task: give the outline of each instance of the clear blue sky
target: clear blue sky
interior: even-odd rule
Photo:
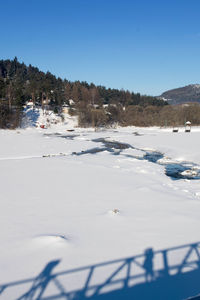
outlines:
[[[200,0],[97,0],[0,0],[1,8],[0,47],[0,59],[4,59],[18,57],[19,61],[39,67],[43,72],[48,70],[55,75],[72,81],[77,80],[92,82],[108,87],[128,89],[135,92],[152,95],[158,95],[166,90],[194,83],[200,83]]]

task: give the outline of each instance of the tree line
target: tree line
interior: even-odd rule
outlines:
[[[200,124],[200,121],[197,113],[200,107],[190,108],[173,107],[166,102],[157,98],[128,91],[108,88],[90,83],[77,81],[73,82],[55,76],[49,72],[42,72],[37,67],[29,66],[19,62],[16,57],[12,60],[0,60],[0,127],[2,128],[18,126],[22,115],[23,107],[27,101],[32,101],[35,105],[42,106],[44,101],[48,102],[50,108],[59,111],[63,104],[69,105],[70,109],[70,113],[78,115],[79,123],[80,126],[94,126],[94,127],[111,125],[117,123],[123,126],[131,125],[142,126],[147,126],[158,125],[158,126],[178,124],[183,123],[183,120],[193,118],[195,124]],[[193,112],[190,113],[191,108]]]

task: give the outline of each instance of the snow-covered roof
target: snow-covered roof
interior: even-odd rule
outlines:
[[[28,106],[33,106],[34,103],[31,101],[29,101],[25,104]]]
[[[73,99],[69,99],[69,104],[72,105],[75,103]]]

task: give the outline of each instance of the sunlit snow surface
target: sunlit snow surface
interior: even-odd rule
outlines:
[[[193,128],[190,134],[180,130],[178,134],[172,133],[171,129],[147,128],[124,128],[101,130],[75,128],[73,132],[66,131],[66,125],[58,125],[48,129],[32,128],[13,130],[0,130],[0,174],[1,196],[0,225],[1,230],[0,281],[0,299],[10,300],[15,299],[41,299],[37,294],[41,288],[40,281],[49,280],[48,285],[42,293],[44,298],[63,293],[68,293],[69,299],[80,299],[91,296],[94,298],[99,294],[121,288],[119,279],[115,285],[108,284],[102,285],[107,279],[108,274],[113,274],[125,258],[138,256],[137,261],[142,266],[146,249],[152,248],[154,252],[154,268],[158,275],[163,268],[163,256],[155,251],[186,245],[190,245],[199,242],[200,218],[200,181],[194,179],[199,170],[200,162],[200,128]],[[174,162],[195,165],[192,170],[181,170],[183,178],[175,180],[166,175],[165,165]],[[180,265],[189,249],[183,247],[178,251],[169,252],[168,267]],[[146,280],[142,267],[135,267],[133,274],[143,274],[128,283],[129,287]],[[154,152],[163,154],[159,157],[154,162],[144,159],[145,154]],[[60,284],[51,282],[50,278],[53,273],[60,274],[57,278]],[[84,291],[79,297],[69,291]],[[98,266],[95,273],[91,272],[90,266]],[[126,276],[127,270],[115,276]],[[15,286],[10,283],[17,281],[21,282]],[[66,273],[74,268],[78,271]],[[176,267],[168,272],[176,272]],[[89,289],[89,285],[98,287]]]

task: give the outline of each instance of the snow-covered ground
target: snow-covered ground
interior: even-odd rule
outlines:
[[[184,130],[174,133],[169,129],[130,127],[97,131],[75,127],[73,121],[66,121],[44,129],[32,127],[15,130],[0,130],[0,183],[1,187],[0,232],[1,249],[0,264],[0,299],[10,300],[19,299],[78,299],[69,291],[86,289],[92,284],[100,285],[117,269],[110,262],[126,258],[141,255],[138,260],[142,266],[145,249],[152,248],[154,252],[154,271],[164,268],[163,260],[157,255],[156,251],[199,242],[200,216],[200,180],[181,179],[174,180],[165,174],[165,163],[186,161],[194,163],[197,170],[200,165],[200,128],[192,128],[191,133],[185,133]],[[181,248],[181,253],[176,250],[168,261],[168,267],[180,264],[189,249]],[[164,163],[152,162],[140,158],[152,151],[162,152]],[[96,266],[97,272],[88,276],[90,268],[68,273],[60,273],[86,266]],[[103,284],[109,290],[116,289],[115,285]],[[51,274],[59,274],[53,285]],[[142,267],[138,268],[138,274],[145,272]],[[40,289],[43,296],[35,296]],[[25,281],[40,275],[36,280]],[[113,141],[122,143],[114,146]],[[16,280],[20,283],[12,285]],[[104,142],[110,142],[109,147]],[[140,279],[145,281],[145,275]],[[134,281],[128,285],[135,285]],[[53,298],[57,294],[62,296]]]

